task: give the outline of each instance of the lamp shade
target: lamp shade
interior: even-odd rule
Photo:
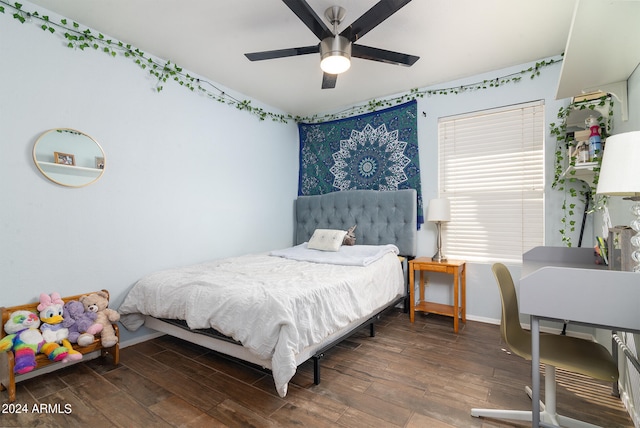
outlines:
[[[450,203],[448,199],[445,198],[431,199],[428,206],[427,221],[434,222],[446,222],[450,221]]]
[[[640,196],[640,131],[633,131],[614,135],[607,138],[596,193],[600,194],[616,196]]]

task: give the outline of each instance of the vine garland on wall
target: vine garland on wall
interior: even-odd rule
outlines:
[[[606,94],[596,99],[588,99],[572,102],[566,107],[560,109],[557,115],[558,123],[550,123],[550,134],[556,138],[554,177],[552,188],[564,192],[564,198],[562,206],[563,215],[561,219],[562,229],[559,230],[564,244],[571,248],[573,244],[571,235],[576,229],[575,211],[578,201],[582,201],[585,205],[592,207],[586,212],[591,213],[603,207],[606,203],[606,196],[596,194],[602,156],[598,157],[593,168],[594,178],[590,185],[584,182],[579,190],[573,185],[578,183],[575,169],[577,158],[568,154],[569,148],[574,142],[570,133],[567,132],[567,120],[572,111],[590,110],[597,114],[597,121],[603,133],[602,137],[606,139],[612,130],[613,112],[613,101],[611,95]],[[606,118],[598,112],[598,108],[607,108]]]
[[[167,81],[172,81],[193,92],[201,93],[211,99],[250,113],[262,120],[269,119],[276,122],[288,123],[289,121],[315,123],[345,118],[368,112],[372,112],[427,96],[457,94],[466,92],[503,86],[507,84],[520,82],[523,77],[528,75],[532,79],[540,75],[542,69],[562,61],[563,56],[540,61],[533,66],[516,73],[465,85],[436,89],[413,89],[400,95],[382,100],[373,99],[364,104],[354,106],[337,113],[303,117],[276,113],[251,105],[251,100],[240,100],[218,88],[212,83],[191,75],[174,63],[154,58],[129,44],[107,38],[103,34],[95,33],[89,29],[81,29],[79,24],[63,18],[58,22],[54,22],[46,15],[42,15],[36,11],[31,12],[25,11],[20,3],[11,3],[0,0],[0,12],[5,14],[5,6],[13,11],[13,18],[21,23],[36,22],[41,29],[52,34],[58,34],[58,30],[63,31],[67,47],[83,51],[92,49],[103,52],[113,57],[120,55],[135,62],[140,68],[156,78],[156,91],[161,93]],[[213,88],[208,90],[205,86]]]

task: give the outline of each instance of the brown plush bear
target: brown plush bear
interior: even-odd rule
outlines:
[[[117,311],[108,308],[108,294],[102,291],[81,296],[79,300],[83,305],[86,312],[95,312],[97,315],[95,322],[103,326],[101,333],[101,343],[103,347],[108,348],[113,346],[118,342],[118,338],[115,333],[112,323],[117,321],[120,319],[120,315]]]

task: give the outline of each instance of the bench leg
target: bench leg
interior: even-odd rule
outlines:
[[[7,352],[0,353],[0,391],[7,389],[10,403],[15,402],[16,398],[16,387],[14,369],[14,359],[13,352],[9,351]]]
[[[117,344],[109,348],[102,348],[101,351],[101,356],[105,357],[110,354],[112,356],[114,365],[118,366],[119,362],[119,343],[117,343]]]

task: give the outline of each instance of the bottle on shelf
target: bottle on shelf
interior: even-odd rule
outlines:
[[[596,118],[590,115],[586,122],[590,130],[589,143],[589,156],[591,161],[595,161],[602,156],[602,145],[600,133],[600,127],[598,122]]]

